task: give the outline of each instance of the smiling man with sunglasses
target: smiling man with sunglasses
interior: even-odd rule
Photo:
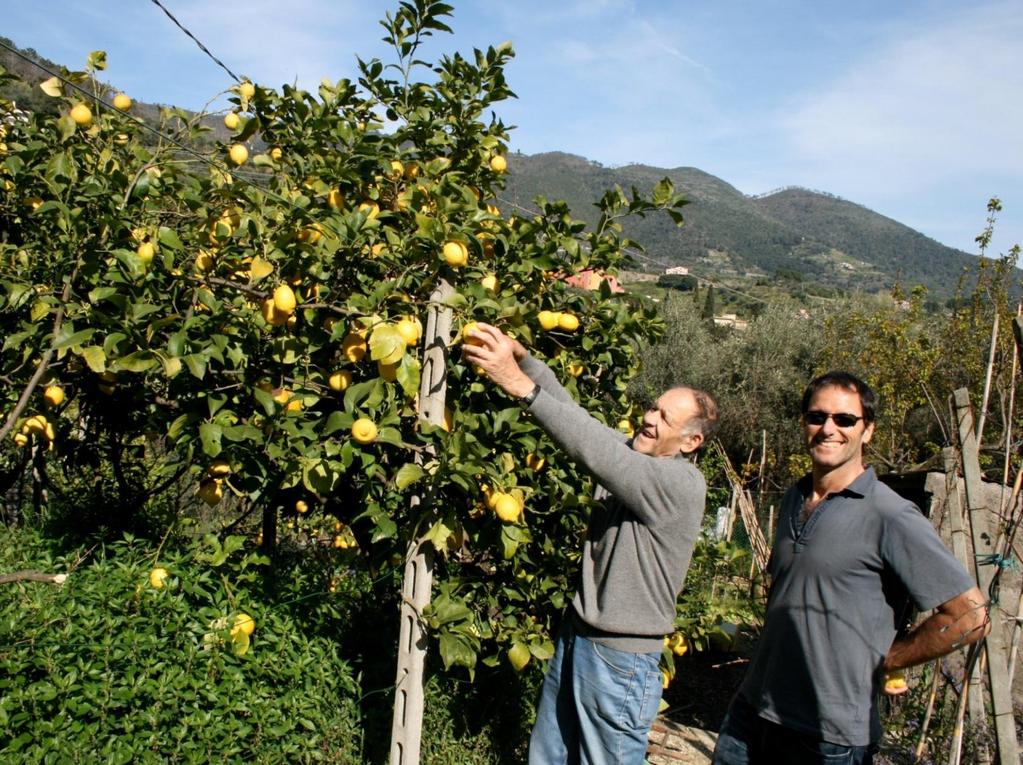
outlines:
[[[943,655],[983,637],[988,629],[985,599],[918,509],[879,481],[872,468],[864,467],[863,450],[875,431],[877,397],[867,384],[847,372],[832,371],[813,380],[802,398],[802,432],[813,470],[785,494],[768,569],[771,585],[764,627],[752,663],[723,723],[713,761],[714,765],[870,765],[881,733],[876,701],[881,692],[897,695],[906,689],[884,688],[887,674]],[[934,613],[903,637],[897,635],[899,615],[908,596],[922,612],[934,608]]]

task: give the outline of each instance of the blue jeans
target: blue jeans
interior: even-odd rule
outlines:
[[[872,765],[875,746],[848,746],[822,741],[811,735],[793,730],[759,717],[754,708],[737,696],[732,702],[722,724],[711,765]]]
[[[639,765],[644,762],[649,732],[658,710],[662,687],[658,653],[640,654],[611,649],[576,633],[569,616],[560,634],[555,654],[547,671],[529,749],[529,765]]]

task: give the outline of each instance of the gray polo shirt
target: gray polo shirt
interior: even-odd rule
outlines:
[[[673,629],[677,597],[682,587],[702,521],[707,486],[700,471],[681,454],[673,458],[654,457],[634,451],[625,435],[600,423],[574,401],[543,362],[528,356],[519,367],[542,388],[528,411],[565,451],[599,481],[582,555],[580,577],[573,604],[581,634],[619,650],[648,653],[661,652],[664,635]]]
[[[896,614],[908,595],[920,610],[929,610],[967,591],[975,584],[917,507],[878,481],[870,467],[845,490],[826,496],[800,530],[797,520],[812,484],[807,476],[785,494],[768,570],[772,581],[763,633],[739,694],[766,719],[829,742],[850,746],[864,746],[881,737],[876,701],[881,682],[880,668],[897,634]]]

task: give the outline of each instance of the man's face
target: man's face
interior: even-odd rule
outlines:
[[[819,418],[821,413],[832,415],[848,414],[863,417],[862,403],[858,393],[838,386],[828,386],[819,390],[812,396],[807,413],[803,415],[803,432],[806,445],[815,468],[824,468],[830,471],[848,466],[862,468],[862,446],[869,442],[874,430],[874,423],[867,425],[861,418],[847,428],[836,424],[834,417],[829,417],[821,424],[813,424],[808,419]]]
[[[681,452],[688,453],[696,450],[704,440],[701,433],[688,431],[690,421],[698,412],[697,402],[689,389],[673,389],[664,393],[644,414],[642,425],[634,437],[632,445],[634,450],[655,457],[671,457]]]

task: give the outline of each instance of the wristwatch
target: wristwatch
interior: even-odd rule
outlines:
[[[519,399],[524,406],[530,406],[535,400],[540,392],[541,388],[540,384],[536,384],[531,391]]]

